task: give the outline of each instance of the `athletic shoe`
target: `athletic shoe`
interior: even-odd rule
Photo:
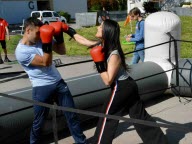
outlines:
[[[5,58],[4,62],[13,62],[7,58]]]

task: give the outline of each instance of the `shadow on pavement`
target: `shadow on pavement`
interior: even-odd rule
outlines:
[[[94,128],[96,125],[98,120],[97,118],[93,118],[93,119],[86,121],[82,123],[81,122],[81,127],[83,131],[84,131]],[[43,136],[41,142],[39,143],[43,144],[47,144],[54,143],[54,137],[52,132],[51,134],[45,135]],[[63,129],[65,130],[60,131],[56,134],[58,134],[58,140],[61,140],[67,137],[71,136],[70,132],[68,128]],[[87,140],[88,144],[92,139],[93,137],[89,138]]]
[[[177,130],[179,131],[172,129],[167,129],[166,131],[166,135],[168,139],[169,143],[170,144],[179,144],[180,140],[182,140],[185,136],[188,133],[190,133],[190,130],[189,132],[185,132],[181,130],[182,131]],[[117,137],[124,133],[124,132],[128,132],[136,129],[134,128],[129,129],[129,128],[131,125],[129,123],[123,122],[119,124],[118,129],[119,129],[118,132],[117,132],[115,137]],[[157,117],[153,117],[156,121],[166,124],[176,125],[180,125],[180,124],[167,121],[163,119]],[[192,129],[192,122],[184,124],[182,124],[183,127],[190,128]]]
[[[10,75],[4,75],[0,76],[0,80],[1,78],[0,83],[10,82],[8,81],[10,81],[22,78],[28,78],[28,75],[26,74],[10,74],[12,75],[8,74]],[[6,78],[7,78],[7,79],[6,80]],[[2,80],[3,79],[5,80]]]
[[[166,131],[166,135],[170,143],[171,144],[179,144],[180,140],[184,138],[187,133],[190,133],[190,130],[189,132],[180,130],[168,129]],[[158,117],[154,117],[156,120],[162,123],[174,125],[179,125],[186,128],[191,128],[192,130],[192,122],[183,124],[176,123],[167,121]]]
[[[11,68],[13,67],[11,66],[8,66],[0,68],[0,70]]]

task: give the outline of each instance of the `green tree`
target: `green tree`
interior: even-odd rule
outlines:
[[[116,0],[118,4],[118,10],[125,10],[127,7],[127,0]]]
[[[88,9],[91,10],[101,10],[102,7],[108,8],[106,9],[111,11],[118,10],[125,10],[127,7],[127,0],[88,0],[87,5],[88,3]]]

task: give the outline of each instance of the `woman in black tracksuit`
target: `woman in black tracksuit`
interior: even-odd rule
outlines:
[[[108,96],[103,105],[102,112],[106,114],[113,115],[122,116],[124,111],[128,112],[130,117],[135,119],[139,119],[149,121],[154,121],[154,119],[149,115],[145,109],[141,100],[138,93],[138,88],[136,83],[130,76],[127,71],[128,70],[127,66],[125,62],[125,58],[121,47],[119,38],[120,36],[120,28],[118,23],[112,20],[105,20],[98,28],[96,35],[96,37],[100,38],[101,42],[102,50],[94,55],[98,55],[99,59],[104,52],[104,61],[98,63],[93,59],[96,64],[97,69],[102,79],[105,84],[111,86],[111,95]],[[100,118],[94,135],[94,139],[93,144],[111,144],[115,136],[116,130],[118,126],[119,121],[107,118]],[[147,126],[139,124],[134,124],[135,129],[145,144],[167,144],[168,142],[166,137],[160,128]],[[77,34],[73,36],[75,37],[76,41],[84,45],[90,46],[95,44],[96,42],[88,40]]]

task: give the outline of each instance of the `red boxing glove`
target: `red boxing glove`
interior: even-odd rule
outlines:
[[[42,41],[42,46],[43,52],[47,53],[51,53],[52,51],[52,40],[54,32],[54,28],[52,26],[46,25],[44,25],[40,27],[40,37]]]
[[[90,50],[90,54],[92,58],[96,65],[97,71],[100,73],[104,72],[107,70],[106,66],[107,68],[105,60],[105,56],[102,50],[104,49],[100,46],[96,46],[94,47]]]
[[[62,28],[63,32],[66,32],[69,28],[69,26],[67,24],[63,23],[62,24]]]
[[[105,57],[103,52],[102,51],[103,47],[102,49],[102,46],[96,46],[94,47],[90,50],[90,52],[91,56],[94,62],[100,62],[105,60]]]
[[[55,39],[58,44],[60,44],[64,42],[63,34],[62,23],[63,22],[58,22],[60,21],[56,22],[51,22],[49,25],[51,26],[55,29],[54,36]]]

